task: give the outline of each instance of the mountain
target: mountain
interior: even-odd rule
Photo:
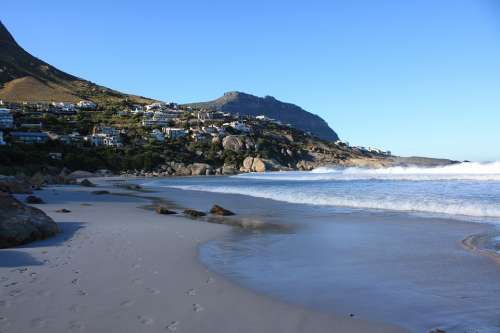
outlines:
[[[321,117],[306,111],[300,107],[293,104],[282,102],[270,96],[263,97],[263,98],[240,92],[227,92],[221,97],[213,101],[187,104],[187,106],[231,113],[238,113],[242,116],[248,115],[253,116],[264,115],[268,117],[291,125],[296,128],[309,132],[323,140],[333,141],[338,140],[338,136]]]
[[[133,103],[149,102],[153,100],[141,97],[125,94],[93,83],[64,72],[31,55],[20,46],[0,20],[0,99],[13,102],[28,101],[32,102],[45,101],[56,101],[75,102],[85,98],[98,103],[119,103],[127,100]]]

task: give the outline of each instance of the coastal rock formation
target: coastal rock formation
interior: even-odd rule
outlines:
[[[212,172],[213,168],[209,164],[203,163],[194,163],[190,165],[189,168],[191,171],[191,175],[196,176],[202,175],[206,175],[208,170],[209,174]]]
[[[226,150],[230,150],[238,152],[244,150],[248,150],[253,149],[255,148],[255,144],[251,138],[247,136],[243,135],[227,135],[223,140],[222,144],[224,149]]]
[[[16,194],[31,194],[32,192],[32,187],[30,183],[24,180],[23,180],[13,177],[0,176],[0,192],[4,192]]]
[[[86,171],[80,170],[76,170],[78,171],[71,172],[67,177],[71,179],[88,178],[94,177],[96,176],[94,173]]]
[[[234,165],[230,164],[224,164],[224,165],[221,170],[221,174],[226,175],[234,175],[238,173],[238,169]]]
[[[42,204],[45,202],[42,199],[36,196],[31,195],[27,197],[26,196],[25,202],[29,204]]]
[[[95,187],[96,185],[91,182],[87,179],[83,179],[80,183],[81,186],[88,187]]]
[[[46,238],[54,235],[60,231],[56,223],[42,211],[36,208],[25,205],[16,199],[11,195],[4,192],[0,192],[0,248],[4,248],[11,247]]]
[[[280,170],[285,169],[279,163],[273,160],[268,159],[264,159],[257,157],[246,157],[243,161],[240,171],[245,172],[260,172]]]
[[[234,213],[216,204],[211,208],[210,213],[214,215],[227,216],[235,215]]]

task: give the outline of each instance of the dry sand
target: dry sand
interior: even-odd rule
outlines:
[[[403,332],[399,327],[363,321],[344,315],[336,315],[313,312],[297,306],[282,303],[241,288],[208,271],[197,259],[197,248],[199,244],[221,235],[229,230],[228,226],[193,221],[180,216],[164,216],[137,207],[147,204],[149,200],[123,196],[90,194],[95,188],[67,186],[50,188],[36,193],[47,203],[38,206],[58,222],[63,231],[57,237],[18,248],[0,250],[0,333],[39,332],[55,333],[60,332],[232,332]],[[126,191],[100,186],[98,190],[105,189],[115,192]],[[61,208],[69,209],[71,213],[56,213]]]

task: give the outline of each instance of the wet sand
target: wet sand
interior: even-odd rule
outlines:
[[[37,206],[55,219],[63,232],[54,238],[11,249],[0,250],[0,332],[51,332],[270,332],[404,332],[398,326],[353,318],[346,313],[335,314],[311,310],[299,305],[293,305],[260,295],[241,287],[210,271],[198,261],[198,247],[209,240],[223,237],[232,231],[228,226],[193,221],[179,216],[165,216],[137,207],[149,204],[149,200],[125,196],[91,194],[96,188],[65,186],[36,192],[47,204]],[[102,186],[97,189],[138,195],[151,195]],[[63,207],[72,212],[64,214],[55,212]]]

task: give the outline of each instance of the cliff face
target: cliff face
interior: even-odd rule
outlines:
[[[240,92],[228,92],[221,97],[213,101],[187,104],[189,106],[215,110],[232,113],[238,113],[242,116],[248,115],[253,116],[264,115],[286,124],[290,124],[294,127],[304,131],[309,132],[321,139],[329,141],[333,141],[338,140],[338,136],[321,117],[306,111],[300,107],[293,104],[282,102],[270,96],[263,97],[263,98]]]
[[[118,102],[125,99],[151,101],[151,100],[125,94],[95,84],[91,82],[74,76],[64,72],[31,55],[20,46],[0,20],[0,99],[14,102],[31,101],[35,102],[42,101],[62,101],[73,102],[83,99],[89,99],[98,102]]]

